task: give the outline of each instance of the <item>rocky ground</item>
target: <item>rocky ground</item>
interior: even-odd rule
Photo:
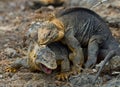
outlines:
[[[98,79],[95,85],[90,84],[94,78],[96,73],[94,69],[92,70],[84,71],[82,74],[71,76],[68,80],[64,81],[58,81],[54,78],[56,73],[55,71],[52,75],[47,75],[41,72],[31,72],[27,69],[21,68],[18,72],[14,73],[5,72],[4,69],[12,63],[17,58],[25,58],[26,54],[23,52],[27,50],[28,45],[24,43],[24,38],[25,34],[28,29],[29,26],[33,21],[38,20],[45,19],[52,12],[54,12],[65,7],[75,6],[80,6],[84,7],[89,8],[95,5],[99,0],[82,0],[78,3],[79,0],[71,0],[67,1],[65,5],[59,7],[55,7],[51,5],[37,9],[35,9],[39,7],[34,6],[33,0],[0,0],[0,87],[120,87],[120,57],[117,57],[112,60],[110,64],[106,65],[107,68],[104,69],[104,71]],[[108,0],[108,1],[96,7],[92,8],[90,8],[99,14],[99,15],[105,19],[111,30],[114,37],[120,42],[120,0]]]

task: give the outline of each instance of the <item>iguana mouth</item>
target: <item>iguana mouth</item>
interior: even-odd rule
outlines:
[[[52,69],[49,68],[42,64],[40,64],[40,66],[43,72],[47,74],[51,74],[52,73]]]

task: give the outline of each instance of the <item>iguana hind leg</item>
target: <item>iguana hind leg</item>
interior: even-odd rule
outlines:
[[[13,73],[19,70],[20,68],[20,67],[24,66],[22,67],[28,68],[27,61],[27,59],[18,59],[4,70],[7,72],[13,72]]]
[[[90,68],[94,67],[96,62],[97,62],[97,58],[99,50],[99,44],[102,43],[102,37],[98,35],[95,35],[94,37],[93,35],[89,41],[88,46],[88,59],[85,65],[86,68],[92,67]]]

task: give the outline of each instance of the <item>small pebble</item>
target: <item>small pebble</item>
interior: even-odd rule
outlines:
[[[4,78],[2,77],[4,76],[0,74],[0,79]]]
[[[9,56],[10,57],[14,57],[16,54],[16,50],[15,50],[12,48],[8,48],[10,47],[7,48],[4,50],[5,54]]]

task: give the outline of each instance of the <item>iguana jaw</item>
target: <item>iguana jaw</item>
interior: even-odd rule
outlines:
[[[47,74],[51,74],[52,73],[52,69],[49,68],[42,64],[40,64],[40,67],[43,72]]]
[[[40,68],[40,70],[47,74],[51,74],[53,70],[57,68],[57,64],[55,63],[54,62],[53,66],[47,65],[45,65],[41,63],[36,65]]]
[[[52,42],[57,41],[63,38],[64,36],[64,32],[60,31],[58,31],[58,34],[55,39],[53,36],[54,39],[53,40],[49,39],[47,39],[46,41],[42,41],[44,40],[37,42],[41,45],[43,45],[48,44]]]
[[[43,45],[48,44],[55,40],[57,37],[58,39],[58,33],[59,33],[57,29],[56,30],[46,29],[39,29],[38,32],[39,33],[41,34],[38,34],[38,41],[39,45]]]
[[[38,34],[39,32],[38,37],[38,43],[41,45],[49,44],[49,43],[61,40],[64,36],[64,32],[65,34],[64,30],[65,28],[64,27],[64,23],[63,25],[62,21],[59,21],[61,20],[54,18],[56,19],[54,19],[51,21],[46,23],[46,25],[43,29],[39,28],[41,29],[38,29]]]
[[[57,68],[56,57],[54,53],[47,47],[43,48],[41,48],[41,49],[38,53],[37,51],[37,56],[35,60],[35,62],[36,66],[40,68],[40,70],[47,74],[50,74],[52,71],[53,70]]]

